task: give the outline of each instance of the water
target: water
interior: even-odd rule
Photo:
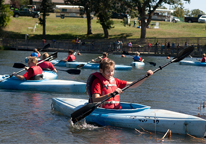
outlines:
[[[141,134],[134,129],[127,129],[115,127],[99,127],[90,125],[81,130],[73,130],[68,121],[70,117],[66,117],[56,112],[51,110],[51,99],[54,97],[81,98],[87,99],[89,97],[85,94],[64,94],[40,92],[21,91],[13,90],[6,90],[0,89],[0,107],[1,111],[0,116],[0,143],[10,143],[14,142],[23,143],[156,143],[158,138],[163,137],[164,133],[157,133],[157,135],[146,133]],[[201,101],[205,101],[205,91],[206,79],[205,75],[206,71],[206,67],[188,66],[179,65],[178,63],[173,63],[156,73],[144,82],[140,87],[133,89],[127,89],[121,96],[121,101],[139,103],[150,106],[153,108],[165,109],[188,114],[195,115],[199,113],[204,117],[206,113],[204,108],[199,109]],[[163,65],[170,61],[164,57],[142,56],[147,61],[143,69],[133,69],[130,71],[115,71],[115,77],[128,81],[132,81],[140,78],[144,76],[147,70],[155,70],[158,66]],[[12,67],[15,62],[19,62],[24,63],[24,58],[32,52],[24,51],[0,51],[0,74],[11,74],[20,70]],[[80,75],[71,75],[62,71],[58,71],[58,79],[75,80],[85,82],[90,74],[96,70],[84,70],[83,68]],[[172,134],[171,140],[166,137],[164,143],[204,143],[205,141],[187,136]],[[118,64],[122,64],[129,65],[133,59],[130,55],[123,58],[119,55],[109,55],[109,58],[113,59]],[[88,61],[98,56],[97,54],[83,54],[80,56],[76,56],[76,61]],[[62,59],[66,57],[68,53],[58,53],[58,59]],[[147,62],[154,62],[158,64],[154,67]],[[58,68],[61,69],[69,69],[67,68]],[[191,58],[187,58],[186,59],[191,60]]]

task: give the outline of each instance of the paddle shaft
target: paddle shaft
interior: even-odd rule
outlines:
[[[47,58],[37,63],[37,65],[51,58],[53,59],[53,56],[56,52]],[[4,80],[9,78],[13,76],[13,74],[9,75],[11,76],[5,78],[0,81],[0,82],[4,81]],[[25,68],[21,70],[15,73],[17,74],[25,70]]]

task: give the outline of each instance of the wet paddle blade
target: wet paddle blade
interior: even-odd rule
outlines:
[[[50,43],[49,43],[46,45],[41,49],[38,51],[41,51],[50,47]]]
[[[73,123],[75,123],[81,120],[87,116],[95,109],[96,105],[96,103],[90,103],[86,105],[76,111],[71,114],[71,116]]]
[[[76,68],[81,68],[86,64],[79,64],[81,65],[77,65]]]
[[[48,60],[50,61],[57,58],[57,53],[59,52],[56,52],[54,53],[48,56],[51,58]]]
[[[77,69],[70,69],[66,71],[67,73],[72,74],[77,74],[77,75],[81,73],[81,70]]]
[[[22,63],[14,63],[13,67],[16,68],[25,68],[27,66]]]
[[[149,62],[151,65],[156,66],[156,63],[152,62]]]
[[[189,47],[187,48],[186,48],[180,51],[177,56],[173,58],[174,61],[172,62],[178,62],[185,58],[186,57],[190,55],[190,53],[192,53],[194,49],[194,47]]]

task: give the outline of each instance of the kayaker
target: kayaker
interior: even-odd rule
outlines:
[[[203,53],[202,57],[201,62],[206,62],[206,60],[205,53]]]
[[[30,56],[36,57],[40,57],[41,55],[39,51],[35,48],[33,51],[33,52]]]
[[[137,62],[143,62],[145,60],[140,57],[140,53],[138,52],[136,52],[136,54],[133,58],[134,61]]]
[[[75,56],[73,54],[73,50],[69,50],[68,52],[68,56],[66,60],[60,60],[65,62],[69,61],[67,62],[71,62],[75,61]]]
[[[39,66],[44,70],[49,70],[53,71],[57,73],[57,71],[53,65],[50,61],[45,61],[37,65]],[[43,59],[38,62],[40,62],[45,59],[49,57],[49,55],[46,51],[44,54],[43,52],[42,58]]]
[[[97,63],[100,63],[102,60],[107,59],[109,58],[107,56],[109,55],[105,52],[103,52],[102,58],[100,55],[98,58],[99,60],[94,61],[96,60],[92,59],[91,62]]]
[[[42,67],[37,66],[38,61],[36,57],[30,57],[32,56],[28,57],[28,66],[30,67],[26,67],[24,68],[28,71],[23,75],[17,75],[14,71],[13,74],[14,76],[21,80],[25,80],[23,79],[30,80],[38,80],[43,78],[42,72],[44,71],[40,68]]]
[[[131,84],[133,82],[130,82],[118,79],[113,77],[114,73],[115,66],[115,62],[109,59],[106,59],[101,62],[99,66],[99,72],[92,73],[89,77],[87,81],[87,89],[89,96],[89,101],[90,103],[103,101],[105,99],[112,93],[115,91],[119,93],[118,94],[122,93],[122,88],[123,88],[127,85]],[[120,101],[120,97],[121,96],[117,95],[113,98],[114,97],[111,98],[102,105],[101,107],[111,109],[121,109]],[[143,83],[146,79],[144,79],[130,87],[133,88],[137,87]],[[148,75],[153,75],[153,71],[149,70],[147,72]]]

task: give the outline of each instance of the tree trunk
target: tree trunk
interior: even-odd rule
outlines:
[[[33,0],[29,0],[29,4],[32,5],[33,5]]]
[[[145,39],[146,37],[146,27],[147,25],[145,21],[145,15],[141,16],[141,37],[139,38]]]
[[[108,30],[106,26],[105,25],[101,26],[103,27],[104,34],[104,38],[108,38],[108,34],[109,36],[108,31]]]
[[[92,34],[91,25],[91,18],[90,11],[86,11],[87,19],[87,35],[88,35]]]
[[[46,10],[44,10],[43,13],[43,39],[46,39]]]

